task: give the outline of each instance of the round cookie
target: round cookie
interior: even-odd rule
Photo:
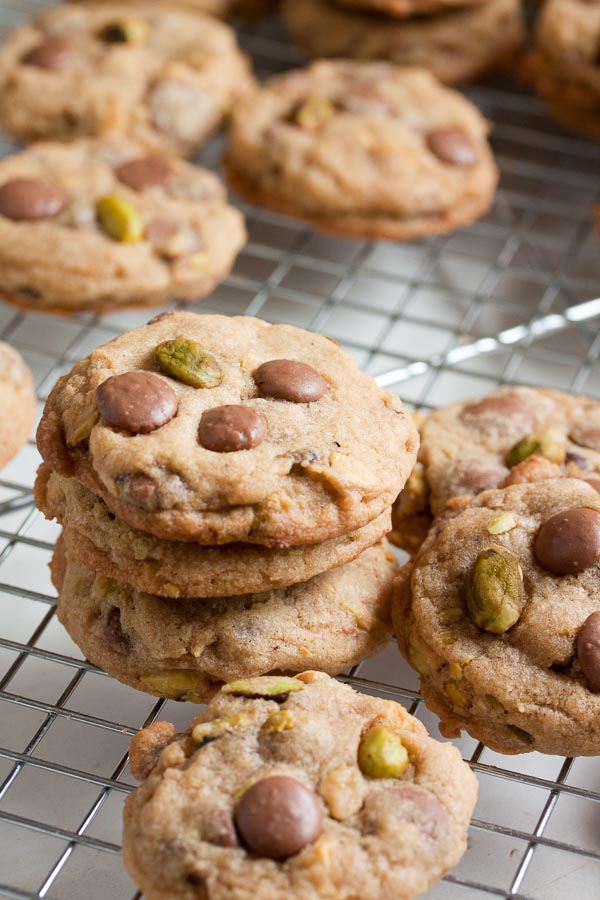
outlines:
[[[391,527],[389,510],[357,531],[322,543],[284,549],[260,547],[248,544],[231,544],[219,547],[209,547],[187,542],[166,541],[132,528],[112,514],[104,502],[75,479],[66,479],[41,465],[34,491],[36,504],[48,518],[56,518],[63,527],[63,537],[69,556],[90,567],[97,573],[127,583],[144,592],[170,597],[215,597],[264,592],[304,581],[352,560],[384,537]]]
[[[366,14],[343,8],[328,0],[284,0],[283,11],[287,26],[297,43],[312,57],[333,57],[362,60],[384,59],[398,64],[424,66],[445,83],[460,83],[475,80],[500,67],[510,65],[525,37],[521,3],[517,0],[493,0],[431,16],[417,17],[405,20]]]
[[[487,141],[488,124],[465,98],[439,84],[428,71],[383,63],[315,62],[309,68],[280,76],[237,105],[233,113],[226,169],[231,185],[249,200],[308,221],[325,230],[359,236],[407,239],[455,229],[485,214],[492,202],[497,182],[497,169]]]
[[[38,431],[38,447],[48,466],[65,477],[76,477],[104,499],[110,510],[130,525],[166,539],[214,545],[241,541],[277,547],[317,543],[348,534],[379,517],[391,504],[415,463],[418,433],[396,395],[377,387],[371,378],[357,369],[350,355],[327,338],[288,325],[271,325],[258,319],[174,312],[165,314],[95,350],[56,385],[49,398]],[[279,388],[271,365],[269,390],[280,395],[277,400],[258,389],[264,364],[279,363]],[[156,428],[160,416],[173,418]],[[298,392],[312,400],[298,403]]]
[[[391,635],[390,609],[393,579],[398,566],[385,541],[369,549],[353,561],[304,583],[275,591],[236,597],[176,600],[140,593],[130,586],[94,573],[90,568],[66,555],[63,544],[57,547],[52,575],[59,594],[58,617],[88,659],[122,682],[142,691],[173,699],[205,702],[223,681],[272,673],[296,673],[309,664],[335,674],[374,654]]]
[[[600,137],[600,68],[598,64],[598,48],[600,44],[600,5],[586,0],[549,0],[543,5],[536,23],[533,47],[522,65],[522,74],[526,81],[530,82],[540,97],[546,101],[555,117],[566,126],[585,131],[595,137]]]
[[[140,1],[129,11],[117,2],[64,6],[39,13],[31,22],[13,31],[0,51],[0,122],[4,130],[26,142],[49,137],[68,141],[81,136],[102,136],[111,130],[125,132],[152,151],[191,155],[221,122],[234,100],[254,87],[248,62],[238,49],[233,31],[226,25],[206,15]]]
[[[246,238],[243,217],[227,201],[225,190],[216,175],[178,159],[151,154],[126,138],[114,136],[101,141],[84,140],[66,144],[51,142],[38,143],[18,154],[0,160],[0,289],[3,299],[26,309],[66,314],[87,310],[104,312],[124,307],[149,307],[173,300],[193,300],[206,295],[228,274]]]
[[[411,899],[424,892],[456,864],[466,849],[466,832],[477,795],[477,781],[452,745],[431,740],[422,724],[397,703],[358,693],[318,672],[305,672],[288,684],[289,694],[270,697],[272,678],[227,685],[182,735],[167,723],[156,723],[134,737],[129,755],[134,776],[148,780],[127,798],[124,814],[123,853],[126,867],[149,900],[249,900],[256,897],[351,900]],[[395,764],[386,766],[382,756],[389,747]],[[378,764],[372,768],[365,752],[373,749]]]
[[[558,478],[487,491],[474,498],[456,498],[438,518],[416,558],[398,576],[393,608],[393,618],[400,649],[421,676],[421,691],[428,706],[441,717],[443,734],[454,738],[462,729],[500,753],[521,753],[535,750],[558,755],[597,755],[600,751],[600,593],[600,497],[593,487],[578,479]]]
[[[510,484],[519,479],[528,480],[538,479],[544,469],[544,477],[554,478],[564,474],[589,480],[600,490],[600,402],[588,397],[577,397],[557,391],[519,386],[501,388],[485,396],[471,399],[434,411],[420,422],[421,445],[417,464],[394,506],[392,541],[409,552],[416,551],[424,539],[434,516],[441,511],[450,498],[462,495],[473,495],[504,483]],[[518,464],[529,461],[524,468]]]
[[[333,0],[334,5],[364,14],[380,14],[384,16],[404,18],[437,14],[456,8],[460,8],[466,5],[464,0]],[[468,5],[473,7],[490,0],[473,0]]]
[[[0,340],[0,469],[6,465],[26,442],[35,418],[36,403],[31,372],[19,353],[12,347]]]

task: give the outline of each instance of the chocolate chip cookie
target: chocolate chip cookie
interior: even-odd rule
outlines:
[[[456,865],[466,848],[466,832],[477,794],[477,781],[453,746],[431,740],[422,724],[397,703],[358,693],[319,672],[306,672],[279,685],[275,679],[240,680],[223,688],[183,735],[167,723],[156,723],[134,737],[129,755],[133,774],[146,782],[127,798],[124,816],[123,854],[126,867],[149,900],[247,900],[251,897],[360,900],[413,900]]]
[[[427,71],[384,63],[336,62],[316,62],[306,69],[280,76],[235,107],[226,170],[231,183],[245,198],[281,212],[302,218],[325,230],[359,236],[408,239],[454,229],[481,217],[492,203],[497,181],[497,170],[487,140],[488,124],[465,98],[439,84]]]
[[[165,314],[97,349],[60,380],[48,400],[38,432],[38,447],[49,467],[65,477],[75,477],[104,499],[109,509],[128,524],[162,538],[214,545],[242,541],[280,548],[322,542],[361,528],[383,514],[403,485],[417,457],[417,431],[396,395],[377,387],[371,378],[357,369],[350,355],[328,338],[285,325],[273,325],[248,317],[224,317],[177,312]]]
[[[563,477],[486,491],[474,498],[456,498],[437,519],[416,558],[399,575],[392,614],[401,651],[421,675],[421,688],[426,704],[442,718],[442,732],[455,737],[462,728],[500,753],[521,753],[535,750],[558,755],[598,755],[600,747],[600,495],[583,480]]]
[[[0,469],[10,461],[27,440],[35,418],[36,404],[31,372],[19,353],[15,349],[4,342],[0,343]]]
[[[525,79],[531,83],[536,91],[547,103],[558,120],[568,126],[585,131],[596,137],[600,137],[600,71],[599,58],[600,36],[600,5],[588,0],[549,0],[543,6],[536,24],[533,48],[525,60],[522,70]]]
[[[600,402],[587,397],[576,397],[557,391],[518,386],[501,388],[485,396],[465,401],[434,411],[420,423],[421,443],[418,462],[393,509],[393,542],[410,552],[416,551],[424,539],[434,515],[441,511],[450,498],[461,495],[473,495],[505,482],[509,484],[519,480],[535,480],[541,476],[555,478],[563,474],[588,480],[600,491]],[[524,468],[519,466],[526,460],[531,461]]]
[[[52,572],[58,593],[58,617],[88,659],[131,687],[162,697],[204,703],[224,681],[270,673],[295,673],[312,664],[334,675],[378,651],[391,636],[390,610],[393,578],[398,567],[385,542],[365,551],[357,559],[309,581],[280,590],[242,596],[178,600],[142,593],[126,584],[101,576],[66,553],[62,541],[57,548]]]
[[[511,65],[524,39],[524,28],[520,0],[492,0],[440,13],[434,16],[419,16],[409,19],[403,19],[372,15],[344,8],[329,0],[284,0],[283,11],[287,25],[293,37],[310,56],[366,60],[385,59],[398,64],[424,66],[445,83],[458,83],[475,80],[500,67]]]
[[[113,130],[125,132],[152,151],[191,155],[220,123],[234,100],[254,86],[248,62],[238,49],[233,31],[226,25],[208,16],[149,2],[139,2],[130,10],[118,2],[64,6],[39,13],[30,23],[13,30],[0,52],[0,126],[24,142],[49,137],[68,141],[80,136],[102,136]]]
[[[152,154],[125,138],[115,137],[103,140],[82,140],[71,143],[43,142],[0,161],[0,290],[2,298],[27,309],[65,314],[88,310],[103,312],[122,307],[153,306],[175,299],[192,300],[207,295],[229,271],[246,238],[243,216],[229,204],[221,182],[214,174],[173,157]]]
[[[131,527],[114,516],[102,499],[74,479],[63,478],[42,465],[34,487],[36,504],[48,518],[56,518],[63,527],[63,537],[69,555],[92,568],[99,574],[126,582],[141,591],[168,597],[218,597],[263,592],[306,581],[316,575],[350,561],[383,538],[391,528],[389,510],[363,527],[342,537],[316,544],[276,549],[247,544],[230,544],[220,547],[210,547],[188,542],[165,541]]]

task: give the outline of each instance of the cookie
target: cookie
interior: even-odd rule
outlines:
[[[358,236],[408,239],[451,230],[471,222],[485,213],[492,203],[498,174],[487,140],[488,123],[465,98],[439,84],[428,71],[384,63],[361,63],[338,61],[313,63],[309,68],[280,76],[236,106],[232,120],[226,169],[231,185],[246,198],[280,212],[302,218],[325,230]]]
[[[66,479],[42,466],[39,471],[35,487],[35,503],[49,519],[56,518],[62,526],[65,545],[70,556],[87,565],[99,574],[125,582],[144,592],[170,597],[215,597],[264,592],[307,580],[316,575],[350,561],[385,536],[391,527],[389,510],[362,528],[343,537],[317,544],[281,549],[273,549],[247,544],[232,544],[219,547],[209,547],[187,542],[166,541],[132,528],[114,516],[103,501],[75,479]]]
[[[357,369],[350,355],[328,338],[285,325],[274,325],[252,318],[173,312],[161,316],[95,350],[56,385],[49,398],[38,432],[38,447],[49,467],[65,477],[76,477],[105,501],[110,510],[130,525],[161,538],[213,545],[242,541],[280,548],[326,541],[365,526],[384,513],[403,485],[416,459],[418,433],[396,395],[377,387],[371,378]]]
[[[272,679],[240,680],[224,688],[183,735],[167,723],[156,723],[134,737],[129,755],[133,774],[146,782],[127,798],[124,814],[123,854],[126,867],[148,900],[233,900],[335,897],[339,900],[411,899],[424,892],[456,864],[466,849],[466,832],[477,795],[477,781],[455,747],[430,739],[423,725],[397,703],[358,693],[321,673],[308,671],[278,687]]]
[[[558,755],[597,755],[600,750],[600,495],[585,481],[564,477],[486,491],[474,498],[456,498],[439,517],[414,561],[403,570],[398,580],[392,615],[401,651],[421,675],[421,688],[426,704],[441,717],[443,734],[454,738],[462,729],[500,753],[521,753],[535,750]]]
[[[365,14],[380,14],[384,16],[403,18],[436,14],[451,9],[467,6],[473,7],[490,0],[472,0],[467,4],[462,0],[332,0],[336,6]]]
[[[600,402],[587,397],[576,397],[557,391],[518,386],[501,388],[485,396],[468,400],[434,411],[420,424],[421,442],[418,462],[394,507],[392,541],[409,552],[414,552],[424,540],[434,515],[440,512],[450,498],[461,495],[472,495],[505,482],[512,483],[517,479],[537,480],[543,467],[546,477],[554,478],[563,474],[588,480],[600,490]],[[526,460],[532,460],[524,469],[517,467]]]
[[[30,23],[13,30],[0,52],[0,124],[7,132],[26,142],[46,138],[69,140],[82,136],[102,136],[111,130],[125,132],[152,151],[191,155],[221,122],[234,100],[254,86],[249,64],[238,48],[233,30],[210,16],[140,1],[128,12],[119,2],[64,6],[39,13]]]
[[[4,342],[0,343],[0,469],[6,465],[26,442],[35,418],[36,402],[31,373],[18,351]]]
[[[531,83],[541,98],[546,101],[555,117],[565,125],[587,132],[595,137],[600,137],[600,69],[598,63],[598,48],[600,44],[600,6],[586,0],[549,0],[543,6],[536,23],[533,48],[524,61],[522,71],[525,80]]]
[[[104,140],[82,140],[71,143],[41,142],[18,154],[0,160],[0,292],[3,299],[26,309],[67,315],[86,310],[104,313],[124,307],[151,307],[174,299],[191,300],[206,296],[228,273],[247,236],[242,215],[228,203],[224,189],[216,175],[178,159],[152,154],[125,138],[114,137]]]
[[[59,595],[57,616],[88,659],[119,680],[139,690],[171,699],[205,702],[224,681],[270,673],[295,673],[312,664],[335,675],[378,651],[391,635],[390,609],[393,577],[398,567],[385,542],[367,550],[355,560],[306,582],[280,590],[232,597],[174,600],[139,592],[127,584],[95,574],[90,568],[67,555],[61,542],[54,557],[53,576]]]
[[[294,39],[311,57],[337,57],[362,60],[385,59],[398,64],[424,66],[440,79],[448,83],[458,83],[475,80],[498,68],[512,64],[515,55],[524,40],[524,28],[520,0],[494,0],[438,14],[405,20],[366,14],[338,6],[329,0],[284,0],[283,11],[287,25]]]
[[[220,17],[238,16],[251,19],[260,18],[273,12],[277,6],[278,0],[169,0],[168,7],[178,7]],[[122,0],[121,6],[138,5],[141,0]],[[70,0],[70,2],[82,2],[82,0]],[[93,0],[98,4],[102,0]],[[114,0],[107,1],[114,4]]]

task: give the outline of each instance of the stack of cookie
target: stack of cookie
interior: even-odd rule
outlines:
[[[521,0],[283,0],[283,11],[288,26],[295,39],[310,56],[363,60],[383,59],[402,64],[428,67],[440,80],[451,83],[471,81],[512,62],[524,39],[524,28]]]
[[[295,328],[255,320],[175,312],[166,314],[94,351],[57,384],[49,399],[37,435],[44,462],[36,484],[36,501],[47,516],[59,519],[64,529],[52,566],[59,595],[59,617],[88,658],[124,682],[160,696],[203,701],[223,682],[270,673],[297,673],[309,666],[336,674],[380,648],[391,632],[390,607],[395,564],[383,539],[390,526],[390,507],[415,463],[418,433],[395,395],[378,388],[333,341]]]

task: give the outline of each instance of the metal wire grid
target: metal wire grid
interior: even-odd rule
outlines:
[[[251,238],[233,273],[198,311],[253,314],[327,332],[348,346],[361,366],[395,389],[408,404],[429,408],[487,390],[502,382],[526,382],[600,396],[600,338],[597,327],[600,259],[590,211],[598,190],[598,146],[557,131],[534,98],[523,95],[511,84],[496,83],[468,91],[496,125],[494,141],[504,175],[494,212],[468,231],[411,245],[395,245],[327,238],[297,223],[245,206]],[[0,896],[26,900],[128,900],[140,897],[122,869],[119,854],[121,804],[133,785],[125,755],[131,734],[159,716],[186,728],[194,710],[187,704],[159,701],[121,686],[86,661],[57,623],[47,567],[57,529],[32,508],[30,490],[38,458],[32,443],[1,473],[0,501]],[[428,895],[429,900],[562,900],[566,889],[582,900],[598,898],[600,867],[600,773],[596,761],[539,756],[502,757],[467,737],[456,742],[480,779],[480,798],[472,828],[470,849],[456,871]],[[93,347],[148,317],[142,312],[64,321],[20,314],[0,304],[0,336],[21,349],[35,373],[41,404],[59,375]],[[416,678],[391,644],[382,654],[354,669],[347,678],[355,687],[401,700],[438,736],[436,721],[420,702]],[[274,23],[269,23],[240,37],[264,74],[300,61]],[[33,0],[0,3],[0,28],[9,27],[40,5]],[[216,164],[220,147],[215,140],[204,157]]]

